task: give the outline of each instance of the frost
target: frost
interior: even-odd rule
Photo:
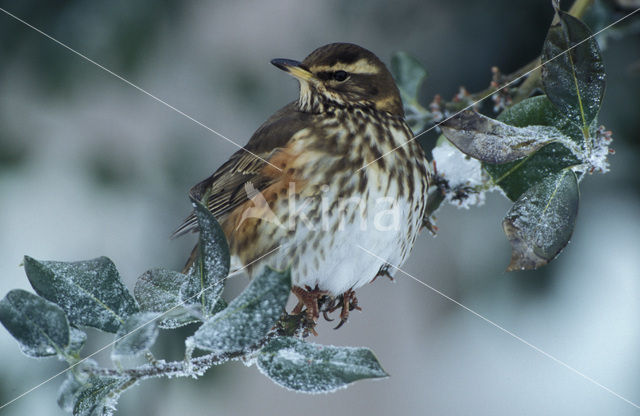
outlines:
[[[105,416],[112,415],[118,400],[123,391],[134,384],[130,379],[124,376],[92,376],[75,394],[76,399],[74,404],[73,411],[74,416]]]
[[[260,371],[277,384],[289,389],[296,391],[315,394],[332,392],[358,380],[369,378],[379,378],[388,377],[387,373],[383,370],[374,354],[366,348],[327,346],[305,342],[296,338],[286,337],[281,337],[273,340],[260,351],[257,364]]]
[[[71,413],[73,410],[77,395],[84,384],[78,379],[74,372],[68,372],[66,378],[61,385],[58,391],[57,402],[60,408],[65,411]]]
[[[205,318],[214,314],[224,287],[224,280],[229,273],[230,261],[229,249],[225,234],[215,218],[207,208],[199,202],[192,199],[200,233],[198,248],[198,257],[188,272],[188,279],[181,288],[181,298],[184,303],[195,306],[199,306],[201,313]]]
[[[253,280],[237,298],[230,302],[226,308],[212,317],[202,325],[194,335],[192,339],[195,346],[201,349],[217,353],[245,351],[260,341],[274,325],[284,310],[291,286],[290,273],[282,273],[266,267],[264,273]]]
[[[94,327],[109,332],[115,332],[131,313],[138,312],[138,306],[133,298],[121,281],[114,264],[107,257],[100,257],[93,260],[74,262],[38,261],[25,255],[24,266],[31,285],[38,294],[60,306],[65,312],[73,324]]]
[[[63,354],[70,342],[70,329],[68,320],[63,310],[58,306],[34,294],[20,289],[16,289],[9,292],[0,302],[0,320],[5,327],[14,337],[18,341],[21,351],[25,354],[32,357],[42,357]]]
[[[513,201],[517,200],[523,193],[540,181],[569,167],[578,167],[584,164],[585,154],[584,136],[580,128],[575,125],[556,109],[546,96],[537,96],[525,100],[507,109],[498,117],[500,121],[518,127],[545,126],[554,127],[563,134],[563,138],[548,144],[538,150],[533,154],[523,159],[503,164],[483,164],[484,169],[488,173],[495,184]]]
[[[443,141],[438,146],[433,149],[432,154],[436,170],[439,176],[446,180],[451,191],[445,193],[445,200],[451,204],[461,208],[468,208],[474,205],[482,205],[485,200],[484,192],[478,192],[478,190],[485,182],[484,175],[481,164],[478,160],[471,158],[467,156],[447,141]]]
[[[588,173],[605,173],[609,171],[609,167],[608,156],[613,152],[609,147],[612,140],[612,131],[606,131],[604,126],[600,126],[595,133],[593,141],[593,146],[585,162],[588,167]]]
[[[294,365],[300,365],[305,361],[306,357],[302,354],[296,351],[292,347],[287,349],[282,349],[278,351],[276,359],[281,360],[289,361]]]
[[[151,269],[139,277],[134,288],[134,295],[140,306],[141,311],[146,312],[156,312],[162,314],[159,323],[159,327],[168,329],[180,327],[190,323],[198,321],[198,318],[192,314],[190,310],[184,307],[180,292],[181,288],[187,280],[187,275],[170,270],[162,269]]]
[[[578,209],[579,194],[576,175],[570,170],[565,170],[546,179],[534,186],[522,195],[510,210],[503,221],[503,228],[512,246],[512,258],[507,270],[528,270],[535,269],[546,264],[556,257],[568,242],[572,234]]]
[[[558,22],[550,28],[544,44],[541,59],[545,64],[542,68],[542,80],[545,91],[551,102],[567,117],[575,124],[586,129],[596,117],[599,110],[605,89],[605,74],[603,61],[596,40],[589,29],[583,22],[567,13],[557,10]]]
[[[570,142],[568,138],[555,127],[537,125],[525,127],[516,127],[487,117],[472,111],[465,111],[451,118],[441,125],[443,133],[460,151],[483,162],[494,164],[501,164],[524,158],[549,143],[555,141]]]
[[[160,315],[153,312],[140,312],[132,315],[128,318],[124,325],[121,326],[116,334],[116,342],[112,354],[112,358],[117,360],[121,356],[137,356],[148,351],[151,346],[155,343],[159,332],[156,320]]]
[[[69,345],[66,352],[73,354],[78,354],[83,347],[86,341],[87,337],[86,333],[74,327],[70,327],[70,340]]]

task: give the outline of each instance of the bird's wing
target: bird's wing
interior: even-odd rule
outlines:
[[[245,184],[250,182],[257,191],[261,191],[278,180],[282,172],[275,169],[268,169],[269,174],[265,174],[265,167],[270,166],[264,161],[270,161],[277,152],[287,145],[295,133],[308,126],[309,120],[312,115],[298,111],[294,102],[281,109],[268,119],[253,135],[245,147],[232,155],[213,175],[191,188],[190,194],[194,199],[201,200],[208,192],[207,207],[218,220],[225,216],[236,207],[247,201],[250,197],[245,190]],[[171,236],[174,238],[192,231],[197,231],[197,220],[193,211]]]

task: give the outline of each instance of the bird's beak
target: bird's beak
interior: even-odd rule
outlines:
[[[287,72],[296,78],[300,80],[308,81],[312,79],[313,75],[301,62],[293,60],[285,59],[274,59],[270,62],[278,68]]]

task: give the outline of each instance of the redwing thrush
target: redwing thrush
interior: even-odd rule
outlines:
[[[208,208],[219,221],[227,237],[232,257],[232,270],[251,264],[247,269],[250,276],[267,265],[279,269],[291,268],[293,291],[300,301],[292,313],[299,313],[306,307],[307,316],[315,321],[320,313],[342,307],[340,326],[345,320],[350,309],[357,308],[353,290],[381,275],[392,276],[388,264],[401,265],[407,258],[421,227],[425,209],[428,180],[428,163],[419,143],[411,140],[412,132],[405,122],[400,94],[387,67],[371,52],[354,44],[336,43],[318,48],[301,62],[275,58],[271,63],[298,79],[300,87],[300,97],[273,114],[253,135],[244,149],[237,152],[211,176],[190,189],[192,196],[199,199],[208,194]],[[173,235],[179,235],[197,228],[196,219],[192,213]],[[380,261],[358,247],[363,247],[387,261]],[[319,305],[318,300],[332,299]]]

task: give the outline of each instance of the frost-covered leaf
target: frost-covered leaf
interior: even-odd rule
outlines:
[[[180,295],[181,288],[187,280],[187,276],[181,273],[175,271],[163,269],[150,269],[138,278],[134,290],[134,295],[140,306],[140,310],[144,312],[156,312],[162,314],[158,322],[159,327],[168,329],[175,328],[198,321],[197,317],[193,315],[191,311],[183,305],[183,301]]]
[[[58,391],[57,402],[59,407],[63,410],[69,413],[73,411],[74,405],[76,400],[76,396],[83,384],[77,379],[73,372],[68,372],[67,376],[61,385]]]
[[[267,267],[262,274],[254,279],[237,298],[230,302],[227,308],[213,316],[200,327],[193,337],[193,343],[198,348],[216,353],[243,351],[260,341],[274,325],[284,310],[291,287],[290,273],[275,271]]]
[[[503,220],[503,228],[512,246],[512,258],[507,270],[529,270],[538,268],[550,262],[567,244],[572,234],[578,210],[579,194],[577,179],[575,173],[569,170],[564,171],[551,175],[532,187],[519,198]]]
[[[509,199],[516,201],[525,191],[538,182],[549,176],[557,173],[568,167],[578,165],[582,162],[575,157],[571,151],[561,144],[557,143],[553,143],[544,147],[531,156],[522,160],[501,165],[485,165],[485,168],[492,178],[494,182],[503,190]]]
[[[103,416],[112,415],[115,410],[115,406],[122,392],[133,384],[131,380],[124,376],[92,376],[80,389],[75,392],[75,401],[73,411],[73,416]]]
[[[112,357],[125,356],[135,356],[145,353],[155,342],[159,332],[156,320],[160,314],[153,312],[141,312],[131,315],[119,329],[116,334],[116,342],[112,353]]]
[[[76,355],[80,352],[86,342],[87,336],[85,332],[74,327],[70,327],[70,341],[67,350],[68,353]]]
[[[76,325],[81,325],[93,327],[109,332],[115,332],[131,314],[138,311],[138,307],[135,301],[120,279],[119,274],[110,259],[103,257],[85,261],[73,262],[41,261],[25,256],[24,265],[27,276],[34,290],[43,297],[59,305],[66,313],[70,322]]]
[[[472,111],[465,111],[449,119],[440,126],[444,135],[462,152],[474,158],[487,163],[496,164],[501,164],[520,159],[534,152],[549,143],[556,141],[563,141],[570,140],[554,127],[548,126],[539,126],[517,127],[492,119]]]
[[[0,321],[18,342],[22,353],[32,357],[42,357],[62,354],[69,345],[70,339],[70,329],[67,317],[62,309],[57,305],[29,292],[20,289],[16,289],[9,292],[0,302]]]
[[[292,390],[308,393],[328,393],[344,387],[360,379],[388,377],[372,351],[366,348],[327,346],[305,342],[297,338],[281,337],[273,340],[260,351],[257,360],[257,365],[261,372],[277,384]]]
[[[549,61],[542,66],[542,81],[546,94],[554,105],[573,122],[586,131],[597,116],[605,90],[605,72],[603,62],[598,45],[589,28],[578,19],[563,11],[557,10],[558,22],[551,26],[543,46],[542,57],[543,62]]]
[[[418,96],[420,88],[427,76],[427,72],[419,61],[405,52],[397,52],[392,56],[390,68],[397,85],[400,92],[406,115],[406,120],[414,133],[421,131],[427,123],[432,120],[432,114],[418,103]]]
[[[581,130],[570,122],[558,112],[545,96],[541,96],[525,100],[504,111],[498,118],[502,122],[518,127],[525,127],[533,125],[554,127],[570,140],[565,140],[548,144],[533,154],[520,160],[503,164],[492,164],[484,163],[483,167],[491,177],[494,183],[502,189],[510,200],[515,201],[529,188],[550,175],[560,172],[565,168],[582,164],[583,162],[578,156],[581,148],[579,144],[582,137]]]
[[[181,298],[188,305],[198,305],[204,318],[213,314],[224,287],[224,280],[229,273],[230,257],[228,245],[225,234],[216,219],[202,203],[192,198],[192,200],[200,234],[198,248],[198,257],[189,271],[187,280],[181,288]]]
[[[566,116],[557,109],[545,95],[542,95],[526,99],[508,108],[497,117],[498,120],[510,125],[518,127],[537,126],[551,126],[556,128],[564,135],[573,140],[576,144],[580,145],[584,142],[584,138],[581,128],[572,123]],[[598,127],[594,123],[591,128]]]
[[[72,371],[68,371],[66,374],[66,378],[58,389],[57,402],[60,408],[65,411],[71,413],[76,402],[77,395],[83,386],[89,381],[92,376],[85,370],[98,367],[97,362],[91,359],[85,359],[77,364]]]

